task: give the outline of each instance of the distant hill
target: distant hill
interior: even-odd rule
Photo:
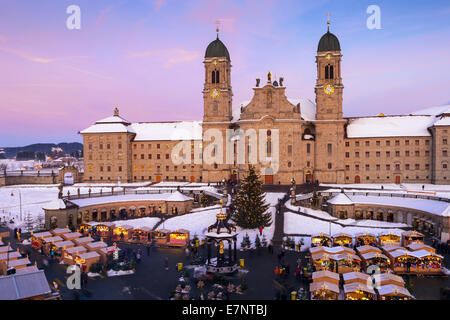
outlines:
[[[83,150],[83,144],[76,142],[71,143],[47,144],[46,143],[36,144],[20,147],[0,147],[4,152],[3,156],[6,158],[12,158],[16,157],[17,153],[22,152],[34,152],[35,154],[40,153],[44,153],[47,155],[52,153],[52,149],[55,150],[54,148],[59,148],[63,150],[65,154],[70,154],[74,152],[81,151]]]

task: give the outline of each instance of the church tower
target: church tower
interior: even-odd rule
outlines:
[[[204,101],[204,122],[216,122],[231,121],[232,115],[232,99],[231,76],[231,64],[229,52],[223,42],[219,39],[218,30],[217,31],[217,39],[210,43],[207,48],[204,61],[205,71],[205,80],[203,93]]]
[[[218,182],[224,179],[228,180],[231,175],[231,164],[227,163],[226,157],[227,143],[227,129],[231,127],[232,113],[231,63],[230,56],[227,48],[219,38],[219,30],[217,27],[217,38],[209,44],[206,50],[204,62],[205,74],[205,79],[203,91],[204,107],[204,113],[202,125],[203,131],[203,139],[202,146],[203,150],[202,167],[202,181],[207,182]],[[221,137],[219,138],[208,136],[213,133],[220,132]]]
[[[329,31],[329,20],[327,33],[323,35],[319,42],[317,56],[316,55],[317,71],[317,77],[315,89],[317,114],[317,120],[339,120],[343,118],[342,104],[343,100],[343,87],[341,73],[341,61],[342,55],[339,41],[337,37]]]
[[[329,20],[328,23],[328,30],[319,41],[318,50],[316,58],[317,68],[317,80],[315,88],[316,98],[316,121],[314,122],[316,131],[314,176],[318,181],[326,183],[345,183],[344,160],[344,145],[345,125],[346,121],[343,117],[343,110],[342,106],[343,98],[343,88],[341,74],[341,61],[342,55],[338,38],[329,31]]]

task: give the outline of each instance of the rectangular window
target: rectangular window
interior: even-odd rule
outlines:
[[[405,170],[410,170],[410,165],[409,164],[405,164]]]
[[[370,146],[370,141],[365,141],[365,145],[366,147]]]
[[[350,166],[348,165],[346,165],[345,168],[347,171],[350,170]]]
[[[365,152],[366,159],[367,158],[371,157],[370,156],[370,152]]]
[[[395,155],[396,157],[400,157],[400,151],[395,151]]]
[[[122,172],[122,166],[119,166],[118,169],[119,172]]]
[[[145,158],[144,159],[144,154],[141,154],[141,159],[144,160]]]
[[[107,144],[107,149],[110,149],[110,144]]]
[[[160,149],[160,144],[157,144],[157,149]]]
[[[448,151],[447,150],[443,150],[442,153],[443,157],[447,157],[448,155]]]
[[[359,141],[355,141],[355,147],[359,147],[360,144]]]
[[[415,164],[415,170],[420,170],[420,164]]]
[[[103,149],[103,144],[100,144],[99,147],[101,149]]]
[[[370,165],[366,164],[365,167],[366,171],[370,171]]]
[[[379,171],[380,171],[381,167],[380,164],[377,164],[376,166],[376,170]]]
[[[388,150],[386,153],[386,157],[389,158],[390,157],[390,153]]]
[[[420,141],[419,140],[415,140],[415,144],[416,146],[420,145]]]
[[[386,146],[390,146],[390,141],[386,141]]]
[[[356,165],[355,166],[355,171],[359,171],[359,167],[360,168],[358,164]]]
[[[160,154],[157,154],[157,158],[159,161],[160,158]]]
[[[430,145],[430,140],[425,140],[425,145],[428,146]]]
[[[355,158],[359,158],[359,152],[355,152]]]
[[[288,148],[288,155],[292,155],[292,145],[289,145]]]
[[[349,142],[345,142],[345,146],[348,147],[350,146],[350,143]]]
[[[376,141],[376,146],[380,146],[380,141]]]
[[[166,154],[165,157],[167,159],[169,159],[169,154]]]
[[[405,140],[405,145],[408,146],[409,146],[409,140]]]
[[[346,152],[345,155],[346,158],[349,158],[350,157],[350,153],[348,152]]]
[[[307,146],[307,153],[309,154],[311,151],[311,144],[308,143]]]
[[[395,140],[395,146],[399,146],[400,145],[400,141],[399,140]]]
[[[380,157],[381,153],[382,152],[377,151],[376,153],[376,157]]]
[[[418,157],[420,156],[420,151],[415,151],[415,156]]]
[[[389,171],[390,171],[390,166],[388,163],[386,166],[386,170]]]
[[[328,144],[327,147],[328,154],[331,155],[332,153],[332,144]]]
[[[122,144],[120,142],[118,145],[118,149],[122,149]]]
[[[332,169],[332,163],[328,163],[328,169]]]
[[[151,160],[152,158],[152,154],[148,154],[148,159]]]

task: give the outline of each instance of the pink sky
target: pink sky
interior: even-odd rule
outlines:
[[[442,104],[450,100],[450,46],[448,41],[450,10],[444,4],[401,7],[391,2],[381,1],[383,30],[370,31],[365,26],[367,1],[357,5],[344,1],[339,5],[329,1],[208,1],[204,0],[183,2],[166,0],[75,1],[82,9],[82,30],[70,30],[65,27],[66,9],[73,2],[44,0],[37,3],[19,0],[1,4],[0,14],[0,146],[14,146],[40,142],[82,141],[77,132],[97,120],[111,115],[114,107],[118,106],[123,117],[133,121],[200,120],[203,114],[202,90],[204,73],[202,61],[207,44],[215,39],[215,20],[221,20],[221,38],[230,51],[232,62],[233,105],[238,106],[239,102],[251,99],[255,78],[264,76],[269,70],[285,78],[288,98],[314,98],[314,86],[316,75],[315,56],[319,39],[326,30],[326,12],[332,11],[332,32],[339,37],[343,51],[344,116],[411,113],[415,110]]]

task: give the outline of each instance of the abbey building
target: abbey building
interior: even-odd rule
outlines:
[[[339,39],[328,30],[319,41],[316,58],[317,74],[315,89],[315,103],[307,99],[292,99],[287,97],[283,78],[274,79],[271,73],[262,79],[256,79],[252,100],[233,107],[231,55],[219,37],[208,45],[204,59],[205,79],[203,88],[204,112],[202,121],[160,122],[145,122],[131,123],[121,117],[117,108],[113,116],[100,120],[82,132],[84,143],[84,182],[100,182],[180,181],[203,182],[216,182],[226,179],[238,180],[245,175],[249,165],[257,158],[256,167],[261,171],[265,184],[289,184],[293,177],[297,183],[318,181],[325,183],[424,183],[448,184],[450,180],[448,150],[450,123],[450,105],[422,110],[411,115],[387,116],[381,114],[377,116],[350,118],[343,117],[343,102],[344,82],[341,68],[342,54]]]

